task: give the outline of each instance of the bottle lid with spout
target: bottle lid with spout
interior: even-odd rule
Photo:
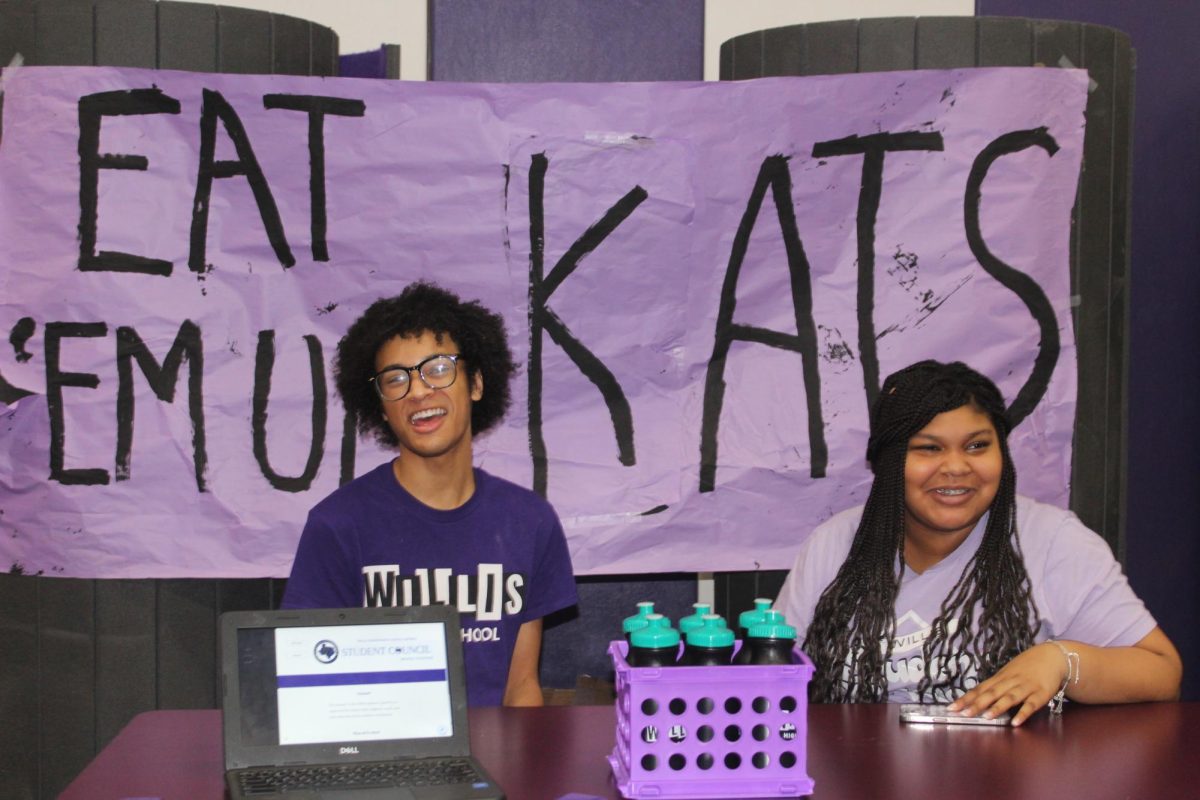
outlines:
[[[630,643],[632,647],[644,649],[659,649],[677,646],[680,641],[680,632],[672,627],[668,618],[660,614],[652,613],[646,617],[647,625],[631,632]]]
[[[755,608],[741,612],[738,618],[738,626],[743,633],[747,632],[751,626],[761,621],[763,617],[763,613],[771,608],[772,602],[769,598],[758,598],[754,600]]]
[[[734,632],[727,627],[724,620],[719,615],[709,614],[703,616],[703,623],[687,633],[687,646],[694,646],[712,648],[732,647],[735,640]]]
[[[702,626],[704,616],[711,613],[711,605],[707,603],[698,603],[693,604],[694,613],[681,618],[678,625],[681,635],[686,635],[690,631]]]
[[[756,639],[782,639],[795,640],[797,633],[794,627],[786,623],[784,616],[780,611],[769,610],[765,612],[763,620],[749,629],[749,637]]]
[[[654,603],[651,601],[642,601],[637,604],[637,613],[624,619],[622,624],[623,628],[623,632],[627,637],[635,630],[646,626],[646,617],[654,612]]]

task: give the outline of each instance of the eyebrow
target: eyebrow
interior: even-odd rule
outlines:
[[[969,439],[985,435],[995,435],[993,429],[981,429],[970,433],[964,438]],[[930,439],[941,442],[943,438],[936,435],[922,432],[918,432],[910,438],[921,438]]]

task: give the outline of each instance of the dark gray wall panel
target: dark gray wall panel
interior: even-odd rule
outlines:
[[[131,715],[158,708],[156,695],[157,675],[155,616],[156,582],[147,580],[106,580],[95,582],[96,663],[95,668],[96,738],[99,742],[109,741],[129,720]]]
[[[807,32],[805,47],[804,75],[852,73],[858,71],[858,20],[842,20],[829,22],[814,23],[806,26]],[[764,60],[770,63],[772,59],[770,55],[764,55]]]
[[[276,608],[280,605],[273,593],[274,584],[285,585],[287,581],[266,579],[218,580],[215,587],[215,610],[218,615],[226,611],[250,609],[265,609]]]
[[[1034,64],[1045,66],[1060,66],[1060,60],[1064,57],[1077,67],[1081,60],[1082,35],[1081,26],[1077,23],[1049,20],[1038,20],[1033,22],[1034,40]]]
[[[339,45],[338,38],[332,29],[320,25],[310,24],[309,29],[311,54],[310,61],[310,74],[319,75],[334,76],[338,74]],[[396,52],[398,62],[399,46],[391,45]],[[397,77],[391,75],[387,77]]]
[[[271,74],[274,59],[272,44],[272,29],[270,15],[251,10],[223,6],[218,8],[218,71],[228,73]]]
[[[35,18],[30,0],[0,0],[0,43],[0,68],[7,66],[19,52],[27,61],[33,57],[35,50]]]
[[[90,761],[95,752],[95,636],[94,581],[73,579],[46,579],[39,588],[38,631],[39,671],[37,691],[40,724],[37,735],[41,765],[40,797],[54,797]]]
[[[739,614],[744,611],[754,608],[754,600],[760,598],[776,598],[787,576],[787,570],[762,570],[754,572],[719,573],[714,576],[715,612],[725,617],[731,627],[735,627]],[[804,631],[799,631],[798,635],[802,642],[804,635]]]
[[[158,17],[158,37],[162,44],[158,57],[160,68],[166,69],[211,72],[218,70],[218,54],[217,37],[218,19],[216,6],[195,3],[160,2]]]
[[[0,573],[0,641],[5,642],[0,657],[0,715],[4,722],[0,726],[0,797],[27,800],[38,797],[37,788],[41,782],[41,759],[37,740],[38,690],[40,679],[40,665],[37,630],[38,583],[35,579]]]
[[[947,69],[976,66],[976,20],[971,17],[926,17],[917,19],[916,67],[922,69]]]
[[[1112,149],[1110,252],[1113,266],[1113,277],[1109,287],[1108,352],[1121,355],[1121,369],[1107,374],[1105,407],[1109,410],[1106,416],[1105,470],[1109,489],[1105,498],[1104,519],[1119,521],[1118,556],[1128,567],[1128,549],[1132,534],[1128,525],[1134,507],[1131,501],[1130,419],[1134,386],[1131,375],[1134,364],[1130,351],[1132,302],[1135,295],[1130,292],[1132,208],[1133,204],[1132,179],[1134,164],[1134,138],[1125,134],[1134,128],[1134,103],[1127,99],[1135,97],[1135,68],[1115,69],[1111,79],[1113,103],[1101,105],[1111,109]],[[1113,39],[1111,63],[1136,65],[1136,55],[1129,39],[1122,34]],[[1193,680],[1191,694],[1185,685],[1185,699],[1200,699],[1200,684]],[[1191,637],[1190,646],[1196,647],[1196,626],[1189,623],[1183,634]],[[1188,531],[1177,531],[1167,541],[1178,541],[1181,534],[1194,542]],[[1085,36],[1085,60],[1094,64],[1096,59],[1087,55],[1086,43],[1091,41],[1091,29]],[[1181,585],[1196,585],[1190,580]],[[1099,93],[1098,102],[1106,96]],[[1184,618],[1194,622],[1194,616]]]
[[[753,53],[753,58],[759,62],[762,75],[781,76],[799,74],[803,74],[807,67],[808,37],[807,32],[795,31],[789,36],[786,27],[766,30],[761,37],[751,37],[750,41],[755,43],[757,52]],[[783,38],[788,36],[786,45],[782,45]]]
[[[1112,194],[1114,150],[1118,139],[1127,140],[1128,127],[1117,131],[1114,125],[1115,105],[1127,105],[1128,95],[1118,96],[1115,91],[1115,34],[1111,29],[1097,28],[1087,33],[1093,46],[1088,59],[1081,51],[1078,66],[1086,67],[1096,86],[1089,97],[1083,173],[1080,179],[1079,199],[1073,217],[1076,229],[1088,232],[1086,236],[1073,237],[1073,283],[1080,298],[1090,298],[1075,308],[1075,337],[1111,349],[1115,330],[1125,329],[1125,270],[1102,271],[1091,267],[1107,261],[1113,248],[1115,227],[1124,223],[1124,208],[1117,209],[1117,198]],[[1110,416],[1123,410],[1123,405],[1105,402],[1112,390],[1121,391],[1126,377],[1120,370],[1113,374],[1113,364],[1080,360],[1078,393],[1081,403],[1097,400],[1107,413],[1078,416],[1075,428],[1072,474],[1074,501],[1081,519],[1092,528],[1101,529],[1106,514],[1120,512],[1124,482],[1119,470],[1123,464],[1122,453],[1108,451],[1122,444],[1109,435],[1114,426],[1119,430],[1122,422]],[[1093,469],[1100,464],[1106,479],[1086,480],[1086,471]],[[1121,334],[1116,334],[1117,352],[1123,351]],[[1133,67],[1127,51],[1124,72]],[[1093,302],[1092,298],[1109,298],[1107,303]]]
[[[1029,66],[1032,62],[1032,22],[1026,19],[990,17],[978,18],[978,66],[985,67],[1014,66]]]
[[[867,72],[914,69],[916,65],[917,39],[917,20],[912,18],[861,19],[859,26],[859,42],[858,71]]]
[[[217,621],[215,580],[181,579],[158,581],[158,612],[156,624],[159,662],[158,701],[162,708],[211,708],[217,705],[216,676],[215,668],[217,648],[216,625]]]
[[[157,51],[157,3],[153,0],[111,0],[96,4],[94,17],[95,29],[95,63],[112,66],[155,68]]]
[[[36,15],[35,31],[36,41],[36,52],[25,63],[32,65],[92,65],[94,61],[94,43],[93,6],[89,3],[73,2],[69,0],[42,0],[35,5]]]
[[[310,31],[312,23],[298,18],[282,15],[272,15],[273,63],[271,73],[276,74],[309,75],[311,70],[311,40]]]
[[[756,78],[765,76],[765,65],[763,61],[764,37],[770,35],[773,31],[764,31],[738,38],[723,44],[721,48],[721,63],[745,78]],[[804,52],[799,48],[795,48],[790,51],[790,55]]]

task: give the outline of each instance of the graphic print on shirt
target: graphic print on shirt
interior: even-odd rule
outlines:
[[[892,656],[886,668],[889,691],[907,690],[911,701],[916,702],[922,700],[916,694],[916,688],[925,674],[924,644],[932,632],[932,625],[924,620],[916,611],[911,609],[896,619],[895,633],[892,644]],[[963,686],[969,689],[978,683],[976,664],[970,655],[961,654],[955,657],[958,662],[958,671],[964,674]],[[936,685],[947,680],[946,669],[947,656],[938,656],[932,672],[933,682]],[[949,702],[957,696],[957,691],[946,687],[935,689],[932,694],[931,702]],[[959,627],[959,619],[955,618],[947,623],[948,634],[953,634]]]
[[[452,568],[416,568],[410,576],[401,576],[399,564],[363,566],[363,607],[421,606],[435,604],[453,605],[461,614],[472,615],[476,622],[499,622],[504,615],[518,615],[524,607],[526,584],[525,576],[520,573],[505,573],[502,563],[479,563],[474,574],[464,573],[456,574]],[[464,643],[500,640],[499,626],[472,626],[464,619],[462,633]]]

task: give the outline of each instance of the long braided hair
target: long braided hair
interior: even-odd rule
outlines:
[[[1003,397],[992,381],[960,362],[921,361],[889,376],[872,408],[867,456],[875,478],[848,556],[819,599],[803,646],[817,668],[809,693],[814,702],[885,702],[888,695],[886,667],[891,658],[895,629],[895,602],[905,570],[905,466],[909,440],[940,414],[970,404],[987,415],[995,427],[1002,458],[1002,470],[997,493],[990,508],[982,541],[943,603],[923,648],[925,672],[917,688],[923,699],[939,691],[957,695],[967,690],[973,660],[978,680],[984,680],[1033,643],[1039,623],[1016,533],[1015,473],[1007,443],[1009,429]],[[944,675],[935,683],[934,672]]]

